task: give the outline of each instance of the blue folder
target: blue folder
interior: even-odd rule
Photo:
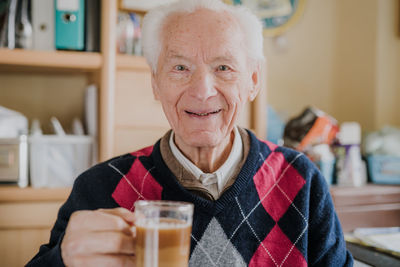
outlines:
[[[55,0],[55,45],[57,49],[66,50],[84,50],[85,42],[84,38],[85,34],[85,0]]]

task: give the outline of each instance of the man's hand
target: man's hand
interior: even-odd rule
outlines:
[[[134,219],[133,213],[126,209],[122,208],[116,208],[114,209],[101,209],[93,211],[84,210],[82,211],[77,211],[72,214],[66,230],[64,238],[61,245],[61,253],[65,266],[83,266],[87,267],[94,266],[135,266],[135,236],[131,229]]]

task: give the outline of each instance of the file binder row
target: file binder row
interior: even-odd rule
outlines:
[[[6,1],[7,5],[0,6],[0,47],[33,49],[38,50],[53,50],[57,49],[64,50],[95,51],[100,51],[100,0],[12,0]],[[21,41],[22,36],[25,39]],[[4,13],[1,14],[2,8]]]

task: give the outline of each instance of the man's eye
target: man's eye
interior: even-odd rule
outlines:
[[[187,68],[183,65],[178,65],[173,68],[177,71],[185,71],[186,69]]]
[[[226,65],[221,65],[219,66],[218,67],[218,71],[227,71],[231,69]]]

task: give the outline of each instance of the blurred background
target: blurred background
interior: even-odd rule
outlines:
[[[160,104],[153,99],[150,82],[150,70],[142,55],[141,44],[141,21],[149,8],[175,0],[1,0],[0,4],[0,266],[22,266],[37,252],[40,245],[46,242],[60,206],[67,198],[77,175],[97,162],[153,144],[169,129]],[[328,185],[349,246],[361,264],[376,266],[396,266],[399,260],[400,234],[400,90],[400,0],[224,0],[229,4],[247,6],[258,15],[264,26],[264,50],[267,60],[263,67],[262,90],[254,102],[248,104],[240,117],[239,124],[253,131],[260,138],[296,149],[306,154],[320,169]]]
[[[301,112],[305,105],[314,105],[330,114],[340,122],[347,121],[358,121],[364,130],[377,130],[387,124],[400,126],[400,114],[398,104],[400,100],[400,76],[398,75],[400,67],[400,34],[399,1],[353,0],[349,1],[339,0],[330,0],[326,1],[308,0],[305,4],[304,13],[301,19],[282,36],[283,41],[278,38],[265,38],[265,52],[268,62],[268,81],[267,100],[269,104],[291,116]]]

